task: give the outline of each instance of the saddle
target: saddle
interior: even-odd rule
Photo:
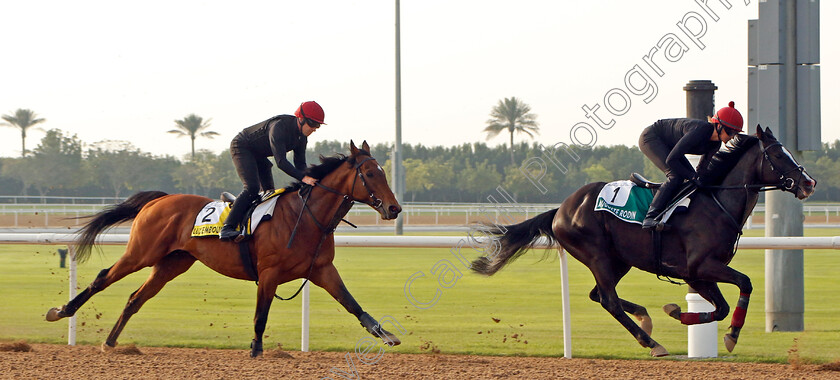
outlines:
[[[285,192],[285,189],[281,189],[271,192],[264,192],[250,204],[246,216],[240,223],[238,227],[242,233],[242,239],[248,239],[252,234],[259,222],[271,219],[273,213],[266,203],[268,201],[276,197]],[[220,196],[220,201],[231,204],[238,198],[229,192],[222,192]]]
[[[693,182],[687,181],[681,185],[680,189],[673,198],[669,200],[668,205],[656,219],[659,220],[667,220],[675,210],[683,201],[694,193],[698,188]],[[663,183],[653,182],[645,178],[640,173],[632,173],[629,180],[640,187],[651,189],[656,192]],[[668,228],[663,223],[660,228]]]

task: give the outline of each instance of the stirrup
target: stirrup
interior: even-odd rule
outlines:
[[[241,240],[241,235],[239,231],[237,231],[234,227],[230,226],[224,226],[220,232],[219,236],[220,240],[225,241],[229,241],[231,240],[236,241]]]

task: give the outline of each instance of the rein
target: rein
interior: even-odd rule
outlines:
[[[326,226],[320,223],[308,204],[313,188],[312,186],[308,186],[299,190],[299,195],[303,200],[303,207],[302,207],[286,247],[287,249],[291,248],[292,243],[297,232],[305,209],[321,232],[321,237],[318,244],[315,249],[311,263],[305,280],[294,294],[287,298],[283,298],[275,294],[275,298],[285,301],[293,299],[300,293],[302,289],[308,282],[310,278],[321,247],[327,236],[334,232],[339,223],[343,220],[355,228],[355,225],[343,219],[355,203],[355,200],[350,196],[356,187],[357,179],[361,179],[362,184],[372,201],[374,207],[378,209],[382,207],[382,201],[376,197],[367,185],[361,172],[361,165],[374,158],[369,156],[354,165],[356,172],[350,192],[351,194],[343,193],[335,189],[317,182],[315,186],[342,197],[342,201],[330,221]]]

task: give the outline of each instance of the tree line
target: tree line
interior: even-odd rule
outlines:
[[[559,203],[579,187],[589,182],[625,179],[633,172],[638,172],[653,180],[663,180],[663,174],[649,162],[637,148],[620,145],[587,149],[575,147],[567,148],[577,159],[564,152],[555,155],[561,158],[564,171],[550,167],[550,160],[546,159],[549,169],[527,164],[536,158],[546,158],[546,149],[538,143],[518,143],[512,151],[507,145],[489,146],[481,141],[446,147],[403,144],[402,153],[406,177],[405,201],[422,202],[483,202],[501,186],[518,202],[541,203]],[[196,151],[192,157],[156,156],[142,151],[125,141],[105,141],[86,145],[76,137],[57,129],[48,130],[39,144],[24,157],[0,159],[0,195],[81,196],[102,196],[122,198],[140,190],[160,190],[172,193],[190,193],[216,198],[221,191],[239,192],[242,186],[228,152]],[[817,191],[810,201],[840,201],[840,140],[831,143],[825,143],[822,150],[804,152],[801,163],[818,182]],[[307,163],[318,163],[318,155],[349,154],[349,142],[325,141],[311,144],[307,151]],[[390,177],[392,144],[380,143],[372,145],[372,152]],[[274,173],[276,185],[281,188],[293,180],[275,168]]]

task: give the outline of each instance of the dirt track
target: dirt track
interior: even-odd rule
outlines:
[[[58,379],[146,379],[199,378],[206,379],[239,378],[294,379],[344,378],[330,369],[344,370],[349,379],[351,370],[344,353],[267,350],[264,356],[255,360],[249,358],[246,350],[220,350],[180,348],[122,347],[113,352],[103,354],[98,347],[33,344],[8,344],[0,345],[0,378],[7,379],[39,378]],[[695,379],[840,379],[839,363],[824,366],[711,362],[680,360],[607,360],[517,357],[386,354],[370,365],[363,363],[354,357],[355,369],[359,378],[426,379],[484,379],[488,378],[541,379],[644,378]],[[13,348],[32,349],[28,352],[6,351]]]

